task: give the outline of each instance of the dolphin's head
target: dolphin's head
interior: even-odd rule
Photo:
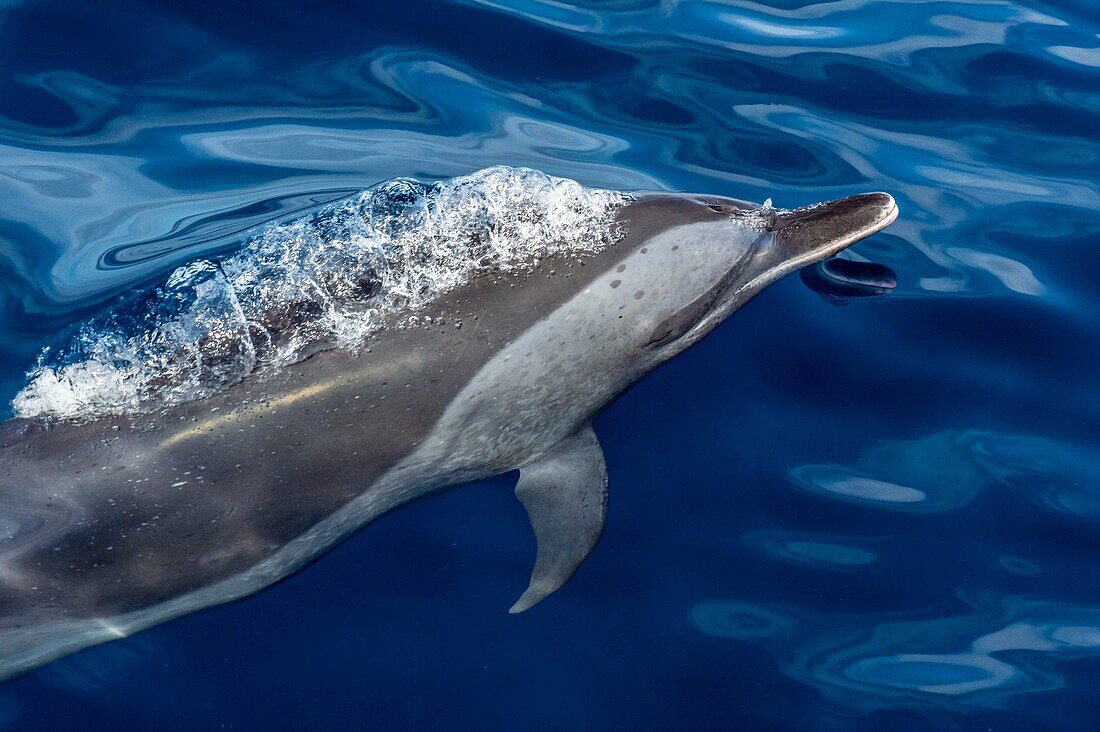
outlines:
[[[791,210],[711,196],[642,195],[620,215],[628,235],[620,245],[620,260],[596,287],[612,288],[601,293],[629,332],[631,359],[644,372],[685,350],[768,285],[787,274],[827,258],[890,224],[898,216],[894,198],[884,193],[869,193]]]

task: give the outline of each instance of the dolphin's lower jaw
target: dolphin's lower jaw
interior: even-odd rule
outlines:
[[[572,576],[601,536],[608,505],[608,475],[590,420],[616,396],[661,363],[683,351],[770,281],[834,253],[889,224],[898,213],[889,195],[870,194],[791,211],[775,211],[764,227],[741,224],[729,205],[676,196],[642,197],[619,213],[627,234],[613,246],[579,262],[574,255],[542,260],[541,269],[473,280],[422,311],[427,326],[382,332],[360,358],[339,350],[323,352],[264,382],[246,382],[200,402],[180,405],[139,429],[115,418],[0,436],[0,510],[17,509],[37,518],[0,545],[0,560],[8,570],[0,581],[0,678],[17,675],[67,653],[257,592],[298,569],[370,521],[410,501],[453,485],[520,469],[516,494],[526,509],[539,545],[529,586],[511,610],[520,613],[553,592]]]

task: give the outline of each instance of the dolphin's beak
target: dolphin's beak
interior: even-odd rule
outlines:
[[[777,245],[786,261],[792,265],[788,270],[824,259],[881,230],[894,221],[899,213],[894,198],[885,193],[877,192],[857,195],[788,211],[776,211],[770,230],[774,233]]]
[[[896,219],[898,211],[894,198],[885,193],[868,193],[791,210],[778,210],[765,207],[754,212],[758,216],[764,215],[767,227],[767,235],[757,256],[759,275],[739,287],[737,292],[750,297],[764,287],[789,273],[833,256],[850,245],[883,229]]]

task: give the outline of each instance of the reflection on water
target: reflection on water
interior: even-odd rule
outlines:
[[[913,441],[883,442],[861,454],[850,466],[810,464],[791,469],[790,480],[796,487],[824,496],[900,511],[923,512],[948,511],[968,502],[984,487],[996,485],[1015,487],[1046,509],[1100,520],[1100,450],[1032,436],[999,434],[977,430],[951,430]]]
[[[230,245],[245,230],[389,177],[445,178],[494,164],[527,165],[608,188],[666,187],[737,193],[755,201],[785,191],[781,206],[848,192],[865,182],[893,183],[903,210],[922,213],[901,218],[894,230],[909,246],[895,246],[889,265],[916,257],[923,276],[907,286],[909,294],[974,292],[995,285],[1033,295],[1042,291],[1042,275],[1000,245],[961,238],[978,209],[1002,207],[1002,226],[1020,226],[1022,211],[1011,211],[1038,198],[1058,204],[1065,216],[1079,219],[1098,204],[1098,191],[1074,175],[1096,166],[1070,151],[1060,129],[1022,131],[1006,121],[945,135],[910,117],[970,94],[978,111],[1052,102],[1021,86],[1018,99],[968,83],[974,66],[995,60],[988,48],[1030,37],[1088,39],[1062,18],[1007,4],[955,2],[930,15],[924,3],[842,2],[789,9],[694,3],[566,10],[536,3],[476,3],[516,18],[513,30],[537,23],[558,44],[560,69],[544,68],[537,82],[506,68],[487,67],[465,40],[456,49],[384,37],[381,24],[357,53],[326,58],[288,54],[274,35],[245,49],[226,39],[213,19],[199,19],[183,38],[126,38],[133,54],[164,55],[167,42],[178,58],[170,81],[131,67],[126,74],[74,57],[72,69],[36,65],[29,48],[2,113],[9,115],[1,146],[0,197],[8,217],[30,225],[58,250],[32,272],[45,286],[32,305],[53,310],[97,299],[192,256]],[[1062,77],[1042,88],[1062,106],[1080,98],[1090,66],[1064,42],[1046,60],[1066,67]],[[116,250],[161,242],[144,254],[158,257],[128,272],[99,268]],[[833,107],[833,89],[853,83],[852,63],[865,65],[851,104],[864,114],[861,121]],[[25,37],[42,22],[31,6],[10,11],[2,30]],[[1045,155],[1049,165],[1037,176],[1033,160],[1013,160],[1014,155]],[[305,53],[325,30],[321,25],[298,39]],[[783,89],[798,78],[802,98]],[[719,135],[703,134],[705,124],[719,124]],[[557,76],[570,77],[568,86],[547,84]]]
[[[977,594],[961,588],[955,592],[970,608],[962,614],[924,608],[881,614],[818,610],[796,605],[710,600],[695,605],[687,616],[690,623],[708,635],[756,643],[772,653],[784,674],[819,689],[837,708],[880,709],[997,709],[1007,707],[1017,695],[1063,688],[1068,683],[1055,662],[1100,656],[1100,603],[1081,604],[986,592]],[[792,485],[813,495],[888,511],[922,514],[953,511],[975,500],[982,491],[995,492],[994,503],[1011,495],[1051,515],[1093,522],[1100,518],[1100,454],[1093,448],[1033,436],[1001,434],[983,430],[948,430],[917,439],[879,442],[847,465],[805,464],[790,471]],[[781,530],[757,530],[743,536],[745,544],[780,559],[820,569],[857,569],[879,559],[874,548],[896,542],[898,537],[837,536]],[[996,568],[1020,578],[1040,578],[1044,567],[1022,556],[1007,553],[993,559]],[[948,533],[949,552],[965,550],[966,537]],[[920,544],[913,540],[908,548],[896,547],[895,552],[921,552]],[[1031,513],[1023,525],[1035,527],[1038,517]],[[994,577],[989,566],[979,576]],[[1000,538],[991,532],[989,543]]]
[[[743,541],[751,547],[756,548],[783,560],[805,564],[822,569],[848,569],[872,563],[879,557],[870,547],[876,542],[850,537],[812,534],[786,531],[755,531],[744,535]]]
[[[756,640],[791,637],[796,631],[799,625],[787,616],[753,604],[731,601],[713,601],[697,604],[690,612],[689,619],[691,623],[704,632],[715,636],[739,640]]]
[[[1100,520],[1100,445],[1077,445],[1035,436],[1020,435],[1016,436],[987,434],[976,441],[975,446],[991,473],[1007,483],[1016,487],[1043,508],[1054,511],[1092,520]]]
[[[698,604],[689,612],[688,622],[709,635],[758,644],[772,653],[784,674],[818,689],[836,705],[868,711],[881,708],[1000,708],[1017,695],[1057,689],[1066,684],[1056,662],[1100,655],[1100,609],[1009,597],[979,597],[969,601],[972,606],[968,614],[912,613],[910,617],[889,620],[858,614],[826,614],[788,606],[712,600]]]
[[[1038,565],[1023,558],[1008,555],[1004,555],[998,560],[998,564],[1007,571],[1023,575],[1033,575],[1038,573],[1042,570]]]
[[[882,442],[866,451],[849,466],[810,464],[794,468],[790,475],[792,483],[799,488],[826,496],[900,511],[921,512],[945,511],[967,503],[989,477],[975,460],[969,443],[973,435],[967,432],[948,431],[913,441]]]

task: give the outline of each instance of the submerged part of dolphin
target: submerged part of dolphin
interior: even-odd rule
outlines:
[[[865,297],[887,294],[897,286],[897,277],[893,270],[884,264],[840,258],[838,257],[822,261],[801,270],[800,277],[804,284],[822,296],[825,301],[837,304],[844,304],[852,297]]]
[[[81,329],[62,361],[43,360],[16,404],[22,416],[0,427],[0,676],[10,677],[70,652],[259,591],[302,566],[379,515],[435,491],[520,469],[516,494],[527,509],[539,545],[530,584],[511,611],[523,611],[561,586],[575,572],[601,535],[609,496],[605,462],[590,421],[621,393],[662,363],[688,348],[772,281],[832,255],[893,222],[898,212],[891,196],[876,192],[789,211],[711,196],[600,193],[529,171],[496,169],[416,192],[401,206],[374,211],[371,195],[286,229],[294,235],[278,246],[255,242],[228,260],[185,268],[128,314]]]

